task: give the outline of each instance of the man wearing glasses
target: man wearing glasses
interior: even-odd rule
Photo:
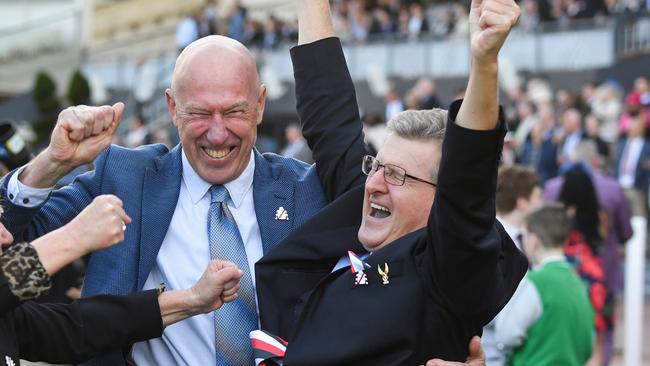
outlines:
[[[506,128],[498,108],[497,74],[497,55],[520,12],[514,0],[473,0],[470,17],[472,64],[465,99],[454,103],[448,112],[440,109],[403,112],[388,122],[389,136],[375,157],[357,156],[367,177],[363,187],[353,188],[309,220],[256,264],[257,289],[262,329],[286,339],[288,343],[284,360],[286,365],[420,365],[436,357],[452,361],[464,361],[468,354],[467,345],[508,301],[527,268],[527,262],[502,227],[495,221],[495,195],[497,170]],[[299,46],[292,51],[300,116],[313,116],[341,107],[354,91],[339,40],[333,37],[328,0],[301,0],[299,6]],[[358,115],[340,116],[350,121],[358,121]]]

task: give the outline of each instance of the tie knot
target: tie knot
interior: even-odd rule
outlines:
[[[213,185],[210,190],[211,198],[211,203],[222,203],[227,201],[229,197],[229,193],[225,186],[221,185]]]

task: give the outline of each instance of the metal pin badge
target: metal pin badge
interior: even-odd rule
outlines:
[[[287,210],[283,207],[279,207],[276,212],[275,216],[275,220],[289,221],[289,215]]]
[[[389,284],[389,268],[387,263],[384,263],[384,266],[383,271],[380,265],[378,265],[378,272],[380,275],[382,279],[382,284],[387,285],[385,284]]]

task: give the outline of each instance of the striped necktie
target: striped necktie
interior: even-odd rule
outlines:
[[[216,365],[253,365],[253,353],[248,334],[253,330],[258,329],[258,319],[255,299],[254,288],[244,245],[235,221],[227,206],[227,202],[230,198],[227,189],[221,185],[216,185],[211,188],[211,203],[208,215],[208,233],[211,258],[230,261],[236,264],[244,273],[240,282],[241,286],[236,300],[226,304],[214,312],[216,356]]]

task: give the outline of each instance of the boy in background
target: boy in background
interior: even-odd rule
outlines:
[[[591,356],[594,338],[594,313],[584,285],[563,254],[563,246],[570,228],[570,222],[563,206],[553,204],[544,206],[529,215],[526,220],[523,241],[524,250],[533,268],[522,281],[516,293],[496,319],[496,334],[498,341],[511,351],[508,360],[508,365],[534,365],[539,366],[550,365],[583,366]]]

